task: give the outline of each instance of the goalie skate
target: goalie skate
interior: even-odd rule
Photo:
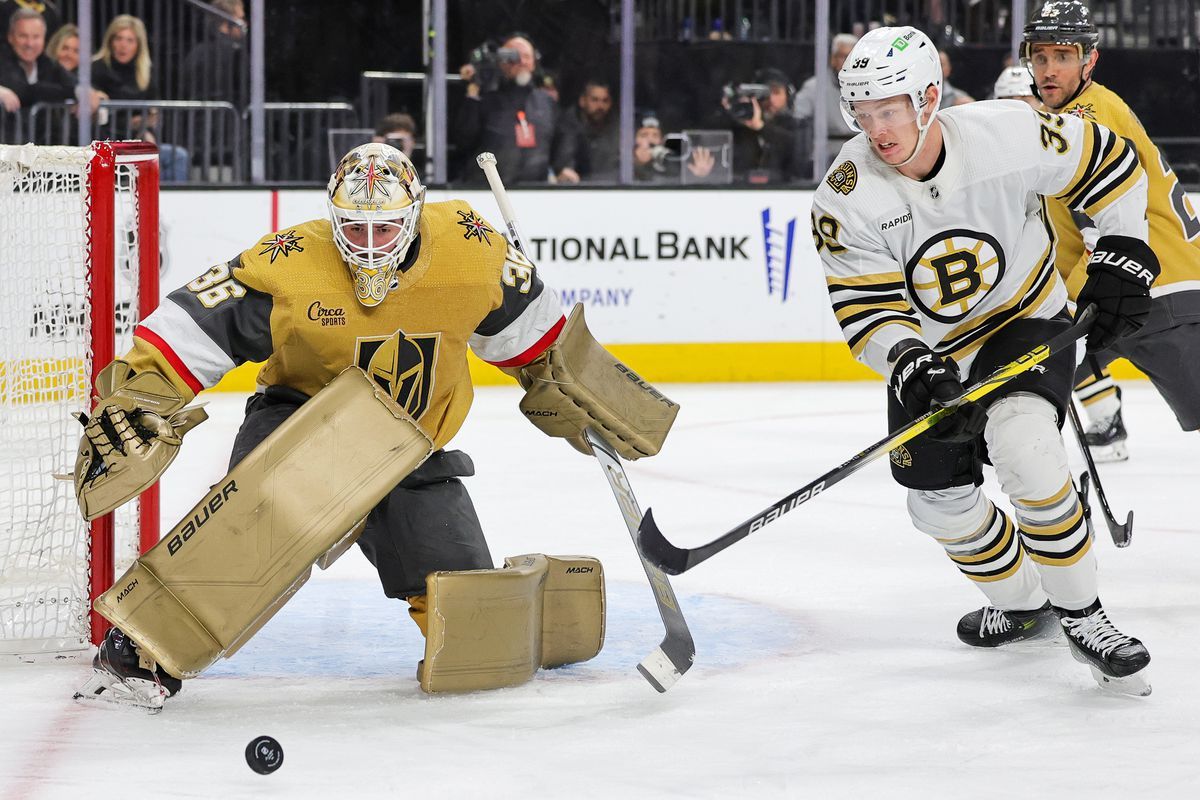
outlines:
[[[118,629],[114,628],[108,631],[93,660],[94,675],[74,694],[74,699],[103,702],[144,709],[151,713],[160,713],[167,697],[179,693],[182,682],[165,672],[153,662],[147,663],[135,644]]]
[[[1073,658],[1089,667],[1096,682],[1105,690],[1124,695],[1147,696],[1153,691],[1145,672],[1151,656],[1139,640],[1121,633],[1108,619],[1103,607],[1098,602],[1078,612],[1060,612],[1062,624]]]

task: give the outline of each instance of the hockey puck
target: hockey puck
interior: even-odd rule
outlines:
[[[259,736],[252,740],[245,749],[245,758],[251,769],[260,774],[269,774],[279,769],[285,759],[281,744],[271,736]]]

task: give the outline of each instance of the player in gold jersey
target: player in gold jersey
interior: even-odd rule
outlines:
[[[462,425],[473,397],[467,351],[519,378],[527,393],[521,407],[534,425],[579,447],[584,427],[593,427],[620,454],[630,459],[657,453],[678,408],[611,358],[589,335],[578,310],[565,319],[557,296],[526,257],[464,201],[429,203],[410,159],[388,144],[365,144],[345,155],[328,184],[328,216],[276,231],[172,293],[135,331],[135,345],[96,383],[102,396],[86,429],[75,478],[85,516],[92,501],[111,507],[136,493],[125,476],[152,474],[141,462],[154,458],[158,476],[170,461],[161,452],[179,445],[180,435],[199,421],[178,410],[240,363],[264,362],[232,449],[231,466],[260,455],[254,449],[345,370],[357,366],[390,398],[433,452],[369,509],[357,544],[377,570],[386,596],[405,600],[423,634],[436,611],[436,598],[426,598],[426,576],[432,572],[491,570],[494,562],[461,477],[475,474],[471,459],[460,451],[444,449]],[[185,675],[168,674],[116,627],[102,644],[95,666],[123,681],[140,680],[174,693]],[[305,480],[325,480],[334,470],[306,465],[277,479],[289,491],[305,493]],[[342,443],[330,460],[355,450],[354,442]],[[317,422],[310,439],[335,432]]]
[[[1099,55],[1097,31],[1086,5],[1078,0],[1046,0],[1025,28],[1021,56],[1034,75],[1037,93],[1047,109],[1102,124],[1132,144],[1148,179],[1149,243],[1161,263],[1161,272],[1152,289],[1152,313],[1141,331],[1107,349],[1088,354],[1077,375],[1076,394],[1089,414],[1088,441],[1098,455],[1112,461],[1127,458],[1119,391],[1105,368],[1117,357],[1126,357],[1147,375],[1170,406],[1184,431],[1200,430],[1200,218],[1170,166],[1145,131],[1135,114],[1120,97],[1094,80]],[[1072,300],[1082,286],[1091,249],[1088,244],[1090,221],[1073,214],[1062,201],[1046,198],[1057,241],[1056,267],[1065,279]]]

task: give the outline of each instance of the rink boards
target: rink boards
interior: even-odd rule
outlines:
[[[810,231],[811,191],[751,191],[722,189],[685,191],[589,190],[516,190],[510,193],[531,257],[566,309],[578,301],[585,305],[589,325],[598,339],[651,380],[665,382],[857,380],[877,377],[851,358],[832,313]],[[225,262],[278,229],[285,230],[325,214],[325,192],[314,190],[164,191],[161,202],[167,262],[161,282],[164,293],[187,282],[217,262]],[[457,198],[468,201],[500,233],[504,224],[489,191],[429,191],[428,202]],[[218,388],[241,391],[252,389],[256,368],[247,364],[227,376]],[[481,362],[471,364],[477,384],[502,384],[510,379]],[[1117,375],[1135,375],[1128,365]]]

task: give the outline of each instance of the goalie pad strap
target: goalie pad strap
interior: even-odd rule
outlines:
[[[603,572],[599,561],[591,557],[531,554],[507,558],[503,569],[429,573],[427,583],[426,651],[418,676],[425,692],[458,692],[514,686],[528,681],[539,667],[553,667],[589,660],[599,653],[603,643],[605,611]]]
[[[170,674],[183,678],[195,676],[219,657],[228,657],[260,628],[306,580],[313,566],[327,551],[347,545],[346,535],[389,491],[428,456],[433,445],[419,427],[359,369],[350,367],[278,427],[209,492],[197,506],[95,603],[96,610],[130,637]]]
[[[622,456],[630,460],[658,453],[679,411],[677,405],[614,357],[595,340],[586,325],[581,304],[576,304],[560,335],[547,351],[520,372],[521,381],[527,392],[519,404],[525,416],[547,435],[571,439],[574,446],[586,453],[591,451],[579,440],[585,429],[591,427]]]

